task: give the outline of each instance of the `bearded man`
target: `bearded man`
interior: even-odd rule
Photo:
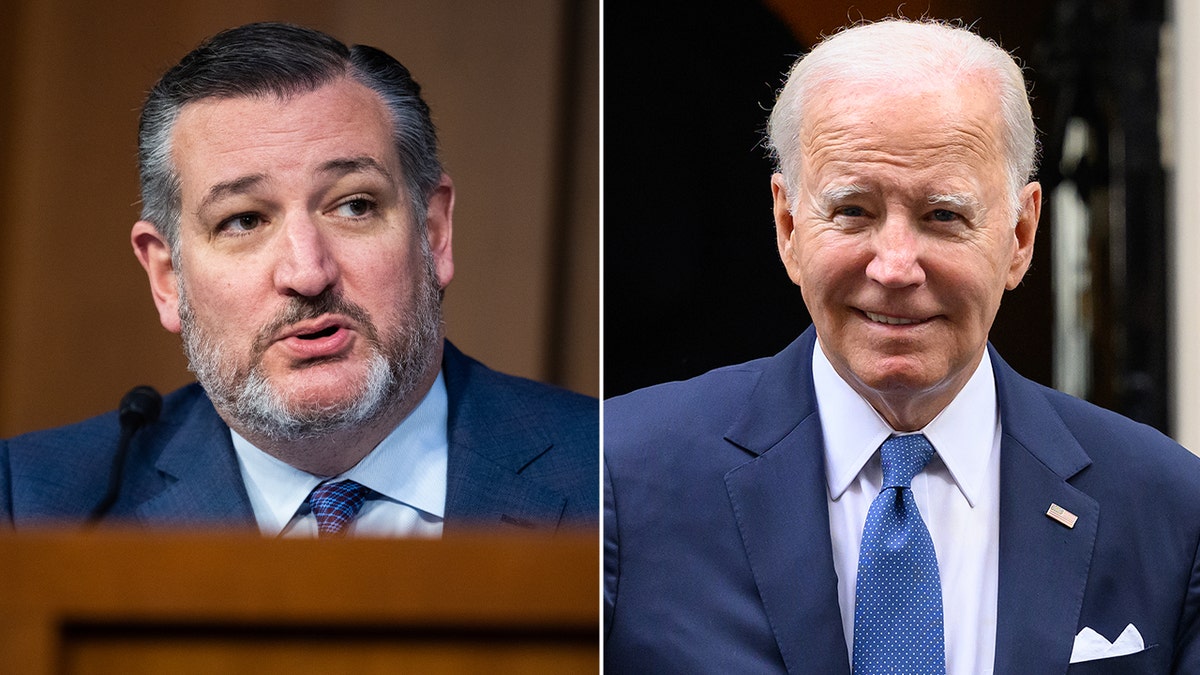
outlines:
[[[253,525],[266,535],[441,536],[445,525],[541,527],[598,519],[598,416],[596,400],[491,371],[444,341],[440,301],[453,275],[451,238],[454,186],[438,160],[436,134],[419,87],[404,66],[381,50],[361,45],[350,48],[324,33],[285,24],[245,25],[217,34],[182,59],[152,89],[140,115],[139,158],[143,211],[130,236],[134,252],[147,273],[162,326],[179,334],[198,382],[165,397],[160,418],[136,430],[137,406],[65,428],[21,436],[0,445],[0,516],[20,527],[55,521],[118,519],[154,526]]]

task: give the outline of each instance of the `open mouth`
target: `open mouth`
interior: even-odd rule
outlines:
[[[296,335],[296,337],[303,340],[313,340],[331,336],[339,330],[339,326],[335,325],[332,325],[321,330],[315,332]]]

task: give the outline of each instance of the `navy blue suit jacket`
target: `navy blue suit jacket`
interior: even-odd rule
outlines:
[[[598,521],[598,405],[594,399],[490,370],[446,343],[443,366],[449,406],[448,434],[449,446],[445,529],[448,533],[461,526],[555,528],[561,523],[584,524]],[[254,518],[227,428],[199,385],[193,384],[166,396],[160,420],[136,433],[131,443],[118,498],[108,517],[155,527],[206,526],[254,527]],[[19,527],[82,522],[103,497],[120,431],[115,411],[71,426],[28,434],[0,443],[0,520]]]
[[[829,527],[822,433],[810,370],[816,334],[811,328],[779,355],[711,372],[692,380],[649,388],[605,402],[605,658],[608,672],[777,672],[829,674],[851,672],[839,609]],[[1200,609],[1200,460],[1155,430],[1020,377],[989,348],[995,373],[1002,424],[1000,492],[999,590],[995,673],[1024,675],[1075,673],[1200,673],[1197,614]],[[1076,633],[1088,626],[1112,641],[1132,622],[1149,647],[1140,654],[1068,665]],[[1052,502],[1079,516],[1071,529],[1044,515]]]

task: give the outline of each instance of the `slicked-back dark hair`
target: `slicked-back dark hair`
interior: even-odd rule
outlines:
[[[410,207],[418,226],[423,229],[429,200],[442,175],[435,131],[428,106],[420,95],[420,87],[403,65],[382,50],[362,45],[350,47],[323,32],[289,24],[268,22],[250,24],[222,31],[202,43],[162,76],[149,93],[141,113],[139,128],[139,167],[142,201],[142,218],[154,224],[168,242],[174,256],[178,256],[181,201],[179,177],[171,160],[172,133],[179,113],[187,104],[205,99],[267,96],[288,97],[315,90],[346,75],[377,93],[389,111]]]

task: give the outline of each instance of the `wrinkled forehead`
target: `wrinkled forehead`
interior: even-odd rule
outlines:
[[[890,109],[897,114],[921,115],[932,121],[954,114],[971,114],[997,121],[1001,118],[1001,102],[999,82],[987,71],[973,72],[945,73],[938,77],[932,77],[927,73],[915,73],[898,70],[894,72],[835,76],[813,79],[799,100],[800,109],[791,111],[807,124],[814,118],[831,114],[852,114],[860,111],[873,110],[883,113]]]
[[[947,152],[947,158],[961,152],[978,157],[981,162],[1004,162],[1004,145],[1001,106],[994,89],[985,82],[962,80],[934,83],[912,79],[887,82],[869,80],[836,80],[820,83],[804,100],[798,141],[802,156],[801,169],[824,151],[843,146],[864,149],[872,147],[938,151]]]

